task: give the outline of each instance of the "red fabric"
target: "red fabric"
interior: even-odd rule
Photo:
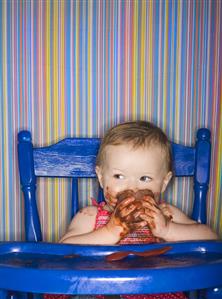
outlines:
[[[159,242],[158,241],[158,239],[153,236],[150,230],[146,226],[146,228],[136,230],[135,232],[129,234],[123,239],[118,243],[120,244],[142,244],[146,243],[146,244]],[[142,295],[120,295],[120,298],[127,299],[187,299],[187,298],[184,293],[180,292],[175,293],[154,294],[148,295],[146,294]],[[92,200],[92,204],[96,206],[97,206],[98,210],[96,218],[96,221],[94,229],[98,229],[98,228],[103,226],[109,221],[111,214],[111,212],[104,210],[105,202],[103,202],[99,204],[93,199]],[[105,297],[107,296],[100,295],[95,297],[103,299],[107,298]]]
[[[44,294],[43,298],[46,299],[69,299],[71,296],[70,295],[56,294]]]
[[[186,297],[185,294],[181,292],[176,292],[178,293],[168,293],[160,294],[142,295],[122,295],[121,298],[126,299],[187,299],[187,295]]]
[[[122,245],[127,244],[143,244],[158,243],[158,238],[154,237],[150,230],[149,231],[148,227],[144,227],[135,231],[132,233],[130,233],[118,243]],[[97,207],[98,211],[96,216],[96,220],[94,228],[95,230],[106,225],[109,220],[111,216],[111,212],[108,211],[104,209],[105,203],[106,202],[101,202],[99,205],[94,198],[93,200],[92,198],[92,204]]]
[[[187,299],[187,298],[184,293],[178,292],[176,293],[172,293],[156,294],[134,295],[120,295],[120,298],[123,299]],[[108,299],[109,297],[110,296],[102,295],[97,295],[96,298],[101,299]]]

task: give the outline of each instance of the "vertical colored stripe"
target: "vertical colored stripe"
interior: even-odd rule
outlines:
[[[39,1],[0,1],[0,8],[0,134],[0,206],[1,210],[0,229],[0,239],[5,240],[21,239],[23,235],[23,210],[24,206],[19,184],[17,161],[17,132],[22,129],[27,129],[32,132],[34,144],[45,145],[67,136],[102,136],[107,128],[121,121],[132,119],[145,119],[153,121],[164,129],[172,140],[185,144],[194,144],[196,129],[204,125],[212,130],[212,157],[211,178],[208,199],[208,214],[209,224],[222,235],[222,196],[221,192],[222,180],[222,56],[222,1],[182,1],[111,0],[103,1],[53,0]],[[70,207],[68,199],[71,190],[65,180],[53,182],[41,180],[37,193],[40,198],[38,203],[43,223],[44,238],[48,240],[57,240],[65,230],[68,224]],[[192,208],[192,183],[188,178],[178,180],[169,188],[165,195],[170,202],[175,204],[189,214]],[[95,185],[91,180],[80,184],[81,196],[80,206],[86,205],[92,196],[96,196]]]

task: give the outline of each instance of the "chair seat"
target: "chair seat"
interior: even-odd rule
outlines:
[[[94,294],[124,294],[157,293],[192,290],[204,288],[212,288],[222,284],[222,241],[189,241],[183,242],[140,245],[91,246],[44,243],[20,242],[5,242],[0,243],[0,289],[11,289],[22,292],[45,293],[54,293],[56,284],[56,293],[85,295]],[[156,249],[170,245],[172,249],[163,255],[152,257],[138,257],[133,254],[122,260],[110,262],[106,260],[106,256],[113,252],[130,250],[141,251]]]

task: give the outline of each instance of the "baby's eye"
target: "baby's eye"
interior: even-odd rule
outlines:
[[[114,174],[113,178],[114,177],[116,179],[123,179],[125,177],[121,174]]]
[[[147,176],[142,176],[140,179],[140,181],[145,182],[149,182],[153,179],[151,177]]]

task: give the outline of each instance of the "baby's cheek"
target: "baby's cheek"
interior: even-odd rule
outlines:
[[[112,191],[109,187],[106,187],[106,189],[104,193],[105,198],[107,203],[112,206],[115,206],[117,201],[116,196],[116,192]]]
[[[116,198],[118,193],[121,191],[125,190],[121,188],[122,187],[117,186],[114,184],[107,186],[106,187],[104,191],[104,195],[107,195],[112,198]]]
[[[115,193],[110,186],[106,186],[105,190],[104,191],[104,195],[110,197],[114,197],[115,195]]]

